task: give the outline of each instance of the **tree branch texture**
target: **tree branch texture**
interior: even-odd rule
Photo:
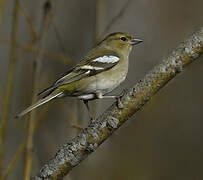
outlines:
[[[122,101],[124,108],[119,110],[114,102],[98,119],[93,122],[85,129],[80,132],[77,136],[61,147],[53,158],[46,164],[42,168],[39,173],[35,178],[36,180],[47,179],[63,179],[64,176],[69,173],[72,168],[76,166],[90,154],[97,149],[99,145],[103,142],[117,129],[146,103],[148,100],[170,80],[183,70],[185,67],[198,58],[203,51],[203,26],[201,29],[192,35],[185,41],[179,45],[176,49],[169,54],[169,56],[163,59],[162,63],[158,65],[151,71],[140,81],[136,85],[126,92],[122,99]]]

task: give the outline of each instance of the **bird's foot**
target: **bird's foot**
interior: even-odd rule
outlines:
[[[124,107],[121,101],[121,98],[126,94],[127,90],[125,89],[124,88],[120,95],[116,97],[117,101],[117,106],[119,109],[123,109]]]
[[[117,106],[119,109],[123,109],[124,107],[121,101],[121,97],[120,96],[116,98],[117,100]]]
[[[90,117],[90,118],[88,122],[88,126],[92,123],[96,121],[96,118],[94,117]]]

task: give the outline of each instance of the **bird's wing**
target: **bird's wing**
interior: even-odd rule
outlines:
[[[98,74],[99,73],[103,72],[110,69],[116,65],[119,61],[119,56],[114,53],[107,52],[104,54],[105,53],[100,53],[103,55],[101,55],[97,53],[97,56],[91,55],[91,54],[74,67],[70,70],[62,77],[55,82],[54,86],[58,87],[59,86],[70,83],[76,81],[77,81],[83,78]]]
[[[74,82],[86,77],[92,76],[97,74],[108,70],[115,66],[119,61],[120,59],[118,54],[112,51],[105,48],[95,48],[87,54],[87,56],[82,59],[77,65],[72,68],[62,76],[62,77],[55,81],[55,83],[50,87],[44,90],[37,95],[40,95],[47,94],[43,97],[45,97],[50,94],[58,87],[69,83]]]

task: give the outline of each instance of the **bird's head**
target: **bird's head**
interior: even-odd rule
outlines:
[[[102,44],[109,48],[110,48],[119,52],[130,53],[131,50],[133,45],[139,44],[139,43],[143,42],[143,40],[135,38],[129,34],[127,33],[119,32],[115,32],[117,33],[113,33],[107,36],[100,44]]]

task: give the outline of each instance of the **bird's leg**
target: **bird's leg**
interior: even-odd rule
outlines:
[[[84,103],[88,111],[89,118],[90,118],[92,122],[94,119],[94,118],[91,112],[89,107],[88,100],[83,100]]]
[[[121,97],[123,96],[118,96],[116,97],[117,101],[117,106],[119,109],[123,109],[124,106],[123,105],[121,101]]]
[[[99,93],[95,95],[97,96],[96,97],[99,99],[116,99],[117,101],[117,107],[120,109],[124,108],[123,107],[123,105],[121,101],[121,97],[123,96],[123,92],[121,95],[117,96],[104,96],[100,93]]]
[[[118,105],[117,103],[118,107],[118,108],[123,109],[124,106],[123,105],[121,101],[121,98],[126,94],[127,90],[128,89],[123,89],[123,90],[119,96],[117,96],[117,101]]]

